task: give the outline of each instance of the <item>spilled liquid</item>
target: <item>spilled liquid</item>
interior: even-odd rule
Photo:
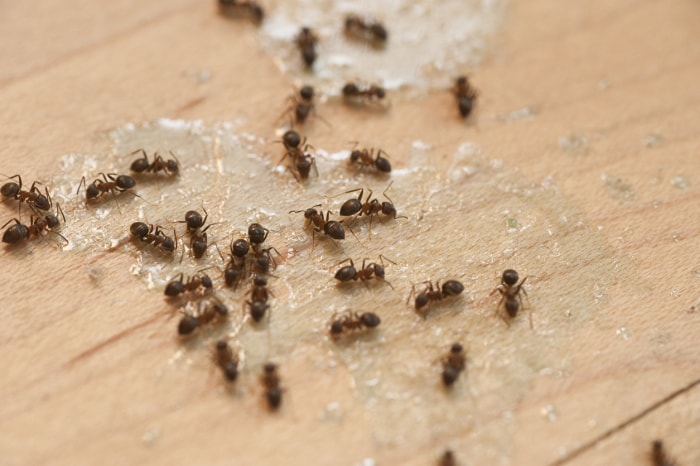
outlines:
[[[563,377],[575,370],[562,355],[552,356],[551,347],[569,341],[578,324],[590,319],[605,295],[618,264],[595,228],[590,228],[548,178],[535,182],[523,179],[518,170],[483,155],[478,145],[467,141],[452,155],[447,170],[436,169],[432,141],[415,141],[404,168],[382,176],[370,170],[359,170],[348,163],[349,151],[329,153],[319,148],[315,158],[319,174],[300,184],[280,162],[282,145],[240,132],[232,122],[209,126],[193,121],[161,120],[141,126],[125,125],[109,133],[110,146],[105,154],[68,154],[62,158],[62,173],[49,184],[70,219],[61,232],[71,243],[63,249],[75,255],[118,254],[128,258],[134,281],[159,296],[167,282],[181,272],[188,276],[207,267],[220,296],[232,311],[230,322],[217,335],[227,335],[242,352],[252,376],[268,358],[284,366],[286,357],[309,346],[325,356],[318,366],[338,365],[352,377],[353,389],[370,419],[372,437],[378,447],[429,444],[437,439],[464,442],[464,452],[477,448],[494,461],[510,457],[517,421],[512,414],[536,377],[546,372]],[[231,240],[245,236],[249,223],[259,222],[270,230],[266,245],[276,247],[282,259],[269,284],[273,295],[268,322],[254,327],[242,311],[247,285],[234,290],[223,289],[223,260],[213,246],[200,261],[192,258],[181,221],[190,209],[208,212],[209,238],[226,257]],[[169,156],[170,149],[182,165],[179,177],[137,176],[136,197],[125,193],[88,205],[75,192],[81,175],[92,181],[101,169],[124,174],[137,155],[127,155],[139,148]],[[334,241],[305,227],[302,210],[317,205],[336,214],[344,200],[357,196],[358,187],[382,201],[392,200],[401,218],[369,220],[361,217],[347,223],[345,241]],[[498,296],[491,294],[505,268],[515,268],[526,279],[524,309],[508,327],[498,314]],[[457,278],[465,284],[464,294],[432,305],[425,320],[416,314],[408,297],[414,283]],[[335,342],[328,337],[328,324],[333,314],[347,310],[376,312],[383,320],[376,332]],[[386,282],[337,284],[333,277],[340,261],[352,258],[358,267],[365,258],[378,262],[380,254],[386,257]],[[181,239],[174,256],[129,240],[129,225],[136,221],[158,224]],[[440,359],[454,342],[462,342],[468,354],[467,369],[449,392],[442,388]],[[189,345],[201,347],[202,362],[215,335],[202,334]],[[323,405],[333,406],[332,415],[319,416],[319,424],[329,423],[346,408],[329,399]],[[163,332],[175,332],[174,326],[162,327]],[[569,270],[577,271],[577,279],[572,281]],[[531,311],[534,330],[528,327]]]

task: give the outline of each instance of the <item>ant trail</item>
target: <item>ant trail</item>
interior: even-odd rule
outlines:
[[[589,450],[610,437],[626,428],[681,395],[693,389],[695,386],[700,385],[700,378],[693,381],[687,385],[673,392],[625,421],[610,429],[593,439],[583,444],[558,460],[550,463],[550,466],[560,466],[565,464]]]

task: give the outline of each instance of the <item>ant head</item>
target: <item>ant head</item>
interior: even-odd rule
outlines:
[[[131,177],[127,175],[119,175],[116,180],[116,182],[117,186],[121,189],[130,189],[134,187],[136,183],[135,184],[135,180]]]
[[[194,230],[203,226],[204,222],[203,218],[199,212],[192,210],[185,213],[185,221],[187,225],[188,229]]]
[[[466,76],[459,76],[455,81],[457,86],[459,87],[463,87],[467,85],[467,80]]]
[[[343,322],[340,320],[336,320],[332,322],[330,329],[330,333],[333,335],[338,335],[342,333],[343,331]]]
[[[381,210],[384,215],[395,217],[397,213],[395,208],[393,204],[389,202],[385,201],[383,202],[382,203],[382,208]]]
[[[421,293],[416,296],[415,303],[415,308],[418,310],[424,307],[428,304],[428,297],[426,293]]]
[[[360,157],[362,153],[360,150],[355,149],[355,150],[352,151],[350,155],[351,162],[356,162]]]
[[[372,328],[377,327],[381,323],[381,319],[375,314],[370,312],[366,312],[361,315],[360,320],[365,327]]]
[[[374,23],[376,24],[372,24],[371,29],[372,34],[374,35],[376,39],[382,41],[382,42],[387,40],[388,34],[386,28],[382,25],[378,23]]]
[[[143,238],[147,236],[149,232],[149,226],[142,222],[134,222],[130,227],[130,232],[134,237]]]
[[[0,188],[0,193],[5,197],[13,197],[17,195],[20,189],[20,187],[17,183],[11,182],[9,182],[5,184]]]
[[[264,18],[264,11],[262,7],[258,4],[254,2],[251,2],[250,6],[251,10],[251,15],[254,22],[259,25],[263,20]]]
[[[161,245],[162,249],[166,251],[167,252],[173,252],[176,248],[175,243],[173,239],[169,237],[165,237]]]
[[[506,285],[511,286],[515,285],[518,281],[519,280],[519,276],[518,272],[512,269],[508,269],[503,272],[502,277],[502,283]]]
[[[37,209],[44,210],[49,210],[51,206],[49,201],[47,197],[43,195],[38,195],[37,197],[32,203]]]
[[[298,147],[301,142],[301,137],[298,132],[293,130],[289,130],[284,133],[283,138],[283,145],[288,148],[294,148]]]
[[[97,187],[95,183],[92,183],[86,187],[86,199],[94,199],[98,197],[100,193],[100,191]]]
[[[227,344],[226,340],[219,340],[218,342],[217,340],[215,347],[218,352],[222,352],[228,349],[228,342]]]
[[[231,254],[236,257],[242,258],[248,253],[249,249],[249,243],[244,239],[239,239],[234,241],[231,245]]]
[[[202,286],[205,288],[211,288],[213,287],[213,283],[211,278],[207,275],[206,274],[202,274],[201,281]]]
[[[176,279],[167,284],[164,293],[166,296],[173,297],[177,296],[185,291],[184,285],[181,279]]]
[[[306,219],[310,219],[314,217],[319,215],[319,212],[314,208],[309,208],[305,210],[304,215],[304,216]]]
[[[178,325],[178,333],[181,335],[188,335],[192,333],[199,325],[199,321],[195,316],[188,315],[183,316]]]
[[[374,86],[374,91],[376,95],[379,99],[381,99],[385,97],[385,91],[382,87],[376,86]]]
[[[144,172],[149,166],[149,163],[146,157],[136,159],[133,163],[132,161],[131,167],[130,167],[133,172],[140,173]]]
[[[300,95],[302,99],[308,101],[314,98],[314,89],[313,87],[309,85],[304,85],[300,90]]]
[[[383,266],[378,264],[374,264],[374,272],[375,276],[381,279],[385,279],[385,270]]]
[[[58,227],[60,224],[60,222],[57,216],[53,214],[49,214],[45,216],[45,219],[48,227],[51,229]]]
[[[166,168],[168,172],[173,173],[178,173],[179,169],[179,165],[177,161],[172,159],[168,159],[166,163]]]
[[[463,350],[462,344],[456,343],[454,344],[453,344],[450,350],[452,354],[458,354],[462,352]]]
[[[264,366],[264,372],[267,374],[271,374],[275,372],[277,367],[276,364],[272,363],[266,363]]]

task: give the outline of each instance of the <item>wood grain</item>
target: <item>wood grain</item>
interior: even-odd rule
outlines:
[[[339,151],[348,140],[380,141],[398,170],[426,166],[424,173],[396,178],[391,197],[410,219],[379,226],[373,241],[347,242],[341,252],[323,244],[311,253],[299,219],[285,212],[306,207],[290,197],[277,207],[284,215],[271,227],[279,249],[296,253],[282,268],[285,274],[275,286],[275,313],[267,330],[241,329],[240,342],[251,349],[240,385],[232,392],[225,390],[209,359],[210,334],[183,345],[174,335],[176,318],[160,293],[129,272],[138,254],[130,244],[112,254],[101,244],[92,250],[58,251],[49,240],[0,251],[2,293],[0,443],[2,464],[342,464],[435,464],[444,447],[453,447],[462,464],[645,464],[652,440],[661,438],[680,465],[700,464],[700,388],[690,388],[625,428],[605,434],[699,378],[700,262],[699,180],[700,68],[700,5],[690,0],[559,1],[511,1],[506,21],[486,63],[470,73],[481,94],[476,118],[466,125],[459,123],[450,94],[434,93],[413,101],[396,97],[390,113],[373,119],[330,102],[319,109],[333,128],[315,127],[314,146]],[[255,29],[220,19],[212,2],[99,2],[72,0],[28,5],[24,2],[0,2],[0,103],[0,172],[48,182],[60,176],[65,153],[86,154],[109,163],[123,161],[108,133],[128,123],[153,122],[160,118],[202,120],[207,129],[222,121],[241,120],[240,131],[275,140],[273,126],[291,86],[259,44]],[[384,320],[379,337],[339,347],[323,336],[329,306],[353,301],[381,310]],[[319,274],[346,257],[374,257],[384,250],[398,265],[386,270],[396,288],[338,290]],[[534,330],[529,329],[526,315],[507,327],[493,314],[498,300],[489,294],[507,266],[527,274]],[[404,303],[412,282],[441,278],[454,273],[464,280],[468,293],[422,320]],[[178,218],[186,209],[165,184],[144,193],[171,195],[167,204],[151,206],[132,199],[102,221],[109,233],[128,226],[139,207],[164,219]],[[269,357],[279,362],[286,390],[284,409],[275,416],[264,410],[256,377],[261,363]],[[459,337],[469,347],[467,375],[447,394],[439,385],[439,357]],[[236,227],[247,217],[229,217],[276,195],[245,193],[211,210]],[[322,184],[305,192],[278,173],[271,188],[311,201],[327,191]],[[417,155],[412,142],[419,139],[434,145],[428,156]],[[508,234],[505,223],[511,216],[531,228]],[[470,141],[479,152],[460,161],[458,147]],[[213,78],[203,83],[191,79],[190,71],[207,69]],[[503,118],[524,107],[533,111],[528,119]],[[92,228],[96,219],[71,223],[69,231]],[[259,148],[275,164],[278,149],[272,144]],[[14,202],[3,206],[3,222],[16,214]],[[211,191],[220,195],[225,180],[216,178]],[[92,211],[76,209],[74,219],[87,219]],[[211,201],[200,193],[193,204]],[[575,458],[566,456],[589,443]]]

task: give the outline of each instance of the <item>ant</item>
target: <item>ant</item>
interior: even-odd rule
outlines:
[[[356,269],[351,258],[346,259],[340,264],[350,261],[350,265],[343,266],[336,272],[335,277],[338,280],[342,282],[347,282],[351,280],[356,280],[367,281],[373,278],[386,282],[393,290],[393,286],[389,282],[385,280],[384,259],[393,264],[396,264],[380,254],[379,256],[381,265],[373,262],[366,265],[367,259],[363,259],[362,266],[359,271]]]
[[[322,210],[318,211],[314,208],[320,206],[320,204],[302,211],[290,211],[290,213],[298,213],[303,212],[307,223],[311,223],[313,226],[313,234],[323,231],[328,236],[337,240],[343,240],[345,237],[345,232],[340,222],[334,221],[329,221],[329,215],[332,213],[328,210],[324,219]]]
[[[36,184],[41,184],[36,181],[32,184],[29,191],[22,190],[22,180],[20,175],[14,175],[8,179],[17,178],[18,182],[9,182],[0,187],[0,194],[6,198],[13,198],[27,203],[33,210],[49,210],[51,206],[50,196],[46,187],[44,196],[36,186]]]
[[[440,458],[439,465],[440,466],[457,466],[457,464],[454,453],[453,451],[448,449],[443,454]]]
[[[141,152],[143,156],[133,161],[131,165],[131,170],[136,173],[151,172],[156,173],[160,171],[164,172],[168,176],[180,173],[179,172],[179,164],[171,150],[170,153],[174,158],[174,159],[165,160],[161,155],[156,152],[154,155],[154,161],[149,164],[147,154],[144,149],[139,149],[128,155],[133,155]]]
[[[265,390],[264,395],[271,410],[277,410],[281,403],[283,390],[280,386],[280,380],[277,366],[273,363],[266,363],[263,368],[263,372],[261,376],[261,382]]]
[[[308,27],[302,27],[295,41],[300,51],[305,64],[308,68],[312,67],[317,57],[316,48],[318,42],[318,38],[314,32]]]
[[[134,222],[130,227],[130,232],[133,237],[145,242],[150,243],[166,252],[173,253],[177,248],[177,237],[176,232],[174,239],[165,235],[160,226],[151,225],[141,222]]]
[[[33,237],[39,237],[44,232],[51,231],[62,238],[68,244],[69,242],[62,234],[52,230],[61,224],[57,216],[52,214],[48,214],[36,217],[31,217],[29,225],[24,225],[18,219],[13,218],[0,228],[3,228],[13,221],[16,223],[10,227],[3,233],[2,241],[9,244],[16,244],[22,241],[27,240]],[[60,212],[63,215],[62,209]]]
[[[419,312],[431,302],[439,301],[445,298],[462,294],[464,287],[462,283],[456,280],[447,280],[441,287],[439,281],[436,282],[434,286],[431,281],[423,282],[428,284],[424,290],[416,295],[414,308]],[[415,285],[413,285],[411,293],[408,298],[407,303],[409,302],[415,291]]]
[[[442,380],[445,386],[448,387],[452,385],[458,378],[460,374],[465,368],[465,357],[462,345],[458,343],[454,343],[451,347],[449,352],[442,360],[443,369],[442,374]]]
[[[291,100],[291,105],[282,116],[289,114],[293,115],[293,118],[289,118],[299,125],[303,125],[308,117],[314,110],[315,107],[313,101],[315,92],[313,87],[309,85],[304,85],[299,90],[298,95],[290,95],[287,100]],[[299,142],[294,145],[295,148],[302,141],[296,132]],[[291,134],[290,137],[295,138]]]
[[[370,85],[369,87],[351,82],[347,82],[342,89],[342,93],[346,101],[350,103],[373,103],[381,101],[385,98],[386,94],[385,89],[377,85]]]
[[[246,17],[250,18],[253,23],[259,26],[262,22],[264,18],[264,8],[256,2],[252,0],[219,0],[219,11],[225,16],[233,18]]]
[[[236,381],[238,374],[239,359],[237,355],[235,355],[230,345],[224,340],[220,340],[216,342],[214,349],[214,361],[222,371],[227,381],[232,382]]]
[[[368,42],[378,47],[382,47],[386,44],[388,37],[388,33],[385,27],[379,22],[366,20],[357,15],[351,14],[346,17],[345,21],[344,30],[346,35],[351,38]]]
[[[302,150],[301,146],[305,143],[306,139],[302,140],[299,134],[293,130],[287,130],[283,136],[282,142],[286,150],[283,158],[290,157],[292,164],[293,175],[298,179],[308,179],[312,166],[318,177],[318,173],[315,162],[315,158],[311,155],[304,152],[311,146],[307,143]]]
[[[209,300],[199,303],[199,311],[197,316],[186,314],[182,317],[178,325],[178,335],[185,336],[191,334],[198,328],[212,322],[220,317],[223,318],[227,317],[228,313],[228,309],[225,304],[215,297],[211,297]]]
[[[356,312],[349,312],[340,317],[333,320],[330,327],[330,333],[333,338],[337,338],[343,335],[344,331],[355,331],[363,329],[372,329],[377,327],[381,323],[381,319],[375,314],[371,312],[367,312],[360,314]]]
[[[257,223],[251,223],[248,228],[248,235],[250,243],[254,249],[266,240],[269,233],[268,229]]]
[[[277,255],[281,257],[279,251],[273,247],[263,249],[261,248],[253,248],[253,254],[251,258],[251,266],[254,272],[262,274],[266,274],[271,270],[276,270],[277,263],[272,256],[271,251],[274,251]]]
[[[456,80],[454,85],[452,91],[457,101],[459,111],[462,117],[465,118],[469,116],[472,110],[474,102],[478,94],[476,90],[471,86],[466,76],[459,76]]]
[[[394,182],[391,182],[384,191],[383,195],[388,201],[379,202],[376,198],[372,199],[372,190],[368,188],[368,194],[363,203],[362,199],[364,192],[364,188],[359,189],[359,193],[358,197],[345,201],[341,207],[339,214],[342,216],[350,216],[354,215],[357,217],[364,215],[370,217],[370,232],[373,217],[383,213],[386,217],[397,218],[408,218],[404,216],[398,217],[393,201],[386,194]],[[358,189],[346,192],[346,193],[357,192]]]
[[[224,270],[224,277],[226,286],[232,286],[236,287],[245,274],[246,265],[246,261],[245,259],[250,249],[249,243],[244,239],[237,239],[239,240],[232,241],[230,247],[230,258]],[[223,256],[219,253],[223,261]]]
[[[181,273],[178,278],[174,279],[168,283],[165,289],[164,294],[169,297],[176,297],[186,292],[192,292],[190,293],[198,292],[201,294],[205,294],[213,289],[213,283],[210,277],[204,273],[195,275],[184,281],[183,280],[184,275]]]
[[[191,238],[190,246],[193,252],[194,257],[198,259],[202,257],[206,251],[208,244],[207,231],[212,224],[201,230],[200,229],[205,223],[208,217],[208,214],[204,208],[205,215],[203,218],[199,212],[192,210],[186,212],[184,221],[178,221],[178,223],[186,223],[188,232]]]
[[[81,182],[78,187],[76,194],[78,194],[82,185],[86,184],[86,201],[97,199],[109,192],[116,198],[115,193],[117,192],[121,193],[133,188],[136,184],[135,180],[131,177],[127,175],[118,175],[114,173],[104,174],[106,173],[101,173],[98,175],[102,175],[103,179],[96,178],[91,184],[87,185],[85,177],[82,177]]]
[[[652,442],[652,450],[650,456],[653,466],[676,466],[677,462],[668,455],[661,440],[656,440]]]
[[[508,269],[503,272],[500,284],[492,291],[491,295],[498,291],[502,296],[498,306],[499,308],[504,302],[504,308],[509,318],[511,319],[515,318],[522,304],[522,298],[520,294],[521,290],[527,297],[527,292],[522,287],[528,277],[525,277],[518,285],[519,276],[518,272],[512,269]],[[510,322],[502,315],[504,321],[510,327]],[[530,313],[530,326],[532,329],[532,316]]]
[[[390,162],[387,158],[382,156],[382,154],[389,155],[382,149],[377,149],[376,157],[374,156],[375,150],[374,148],[366,148],[362,149],[353,149],[350,154],[350,164],[358,164],[362,167],[371,167],[382,173],[391,173],[391,166]]]
[[[249,307],[250,313],[252,318],[255,322],[259,322],[264,316],[269,306],[267,302],[271,293],[266,286],[268,282],[266,277],[254,276],[252,286],[250,292],[251,300],[245,302]]]

